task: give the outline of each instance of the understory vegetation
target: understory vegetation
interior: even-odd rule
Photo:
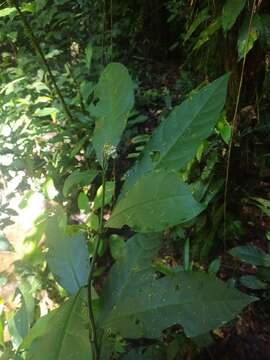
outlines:
[[[266,0],[101,0],[9,0],[0,2],[0,315],[0,360],[85,360],[270,359],[270,199],[270,101],[270,3]]]

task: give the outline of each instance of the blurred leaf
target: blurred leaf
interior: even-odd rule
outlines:
[[[84,192],[80,192],[77,202],[78,202],[78,208],[79,208],[81,212],[88,213],[91,211],[88,196]]]
[[[88,228],[89,226],[91,230],[98,231],[99,225],[99,219],[97,215],[93,213],[91,213],[88,219],[86,224],[87,224]]]
[[[35,304],[31,290],[30,284],[25,280],[21,282],[18,292],[16,293],[21,295],[21,304],[19,309],[15,313],[12,318],[8,319],[8,327],[14,349],[18,349],[23,340],[27,335],[31,325],[34,318],[34,310]]]
[[[52,178],[47,178],[47,179],[44,185],[43,186],[43,191],[47,199],[52,200],[58,195],[58,192],[55,187],[54,182]]]
[[[3,251],[14,251],[14,249],[12,245],[10,243],[5,237],[4,235],[0,235],[0,252]]]
[[[109,242],[110,247],[110,251],[112,256],[115,260],[122,258],[120,257],[125,257],[126,255],[127,250],[126,245],[124,238],[118,235],[114,234],[112,235],[111,236]]]
[[[256,290],[260,290],[265,289],[267,288],[267,284],[256,278],[256,276],[249,275],[245,275],[240,278],[240,281],[242,285],[250,289]]]
[[[232,131],[231,126],[228,122],[224,113],[223,115],[219,121],[217,125],[217,128],[223,140],[227,145],[230,143],[232,135]]]
[[[55,117],[56,114],[60,112],[59,111],[57,108],[53,107],[46,107],[48,108],[37,109],[34,114],[37,116],[42,117],[51,116],[52,118]]]
[[[238,38],[237,46],[238,48],[238,59],[239,61],[245,57],[253,47],[260,34],[261,28],[261,21],[259,16],[255,14],[253,21],[253,22],[250,33],[249,32],[249,18],[246,18],[241,27],[239,31]]]
[[[250,197],[254,202],[255,200],[255,204],[266,216],[270,216],[270,201],[266,199],[257,197]]]
[[[86,65],[88,69],[89,70],[90,70],[92,61],[93,49],[90,43],[86,48],[85,52],[86,58]]]
[[[270,255],[265,253],[264,251],[255,246],[251,245],[248,245],[244,246],[239,246],[234,248],[229,251],[229,254],[240,259],[242,261],[249,263],[253,265],[258,266],[270,267]]]
[[[226,0],[224,7],[223,5],[222,14],[222,26],[224,31],[226,32],[230,30],[232,28],[241,12],[242,12],[246,4],[246,0]]]
[[[216,274],[215,275],[219,272],[221,264],[221,262],[219,258],[218,259],[214,259],[210,264],[208,268],[208,272],[212,274]]]
[[[14,7],[6,7],[8,8],[1,9],[0,12],[0,18],[3,17],[9,16],[10,15],[16,12],[16,8]]]
[[[215,34],[221,27],[222,26],[220,18],[215,18],[212,22],[206,29],[202,31],[198,38],[198,39],[193,48],[193,51],[200,49],[203,45],[209,41],[213,34]]]
[[[115,182],[113,181],[107,181],[105,185],[105,205],[110,204],[114,195],[115,189]],[[100,208],[102,203],[103,190],[102,186],[100,186],[97,191],[94,201],[94,209],[96,210]]]
[[[91,183],[97,175],[99,173],[95,170],[88,170],[84,171],[76,170],[68,176],[64,183],[63,189],[63,193],[64,197],[66,197],[70,194],[74,187],[80,187],[85,186],[91,184]]]
[[[80,233],[73,235],[68,235],[68,228],[61,227],[58,213],[49,219],[46,226],[46,245],[48,246],[49,250],[47,254],[47,260],[50,269],[61,286],[70,294],[76,293],[81,287],[86,285],[88,280],[89,266],[89,256],[84,235]]]
[[[192,35],[197,29],[200,25],[209,19],[210,17],[208,13],[208,9],[206,8],[204,9],[198,13],[194,20],[188,29],[187,33],[184,36],[184,42],[186,42]]]

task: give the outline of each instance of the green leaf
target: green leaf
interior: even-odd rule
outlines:
[[[265,253],[264,251],[252,245],[248,245],[246,246],[242,246],[236,247],[230,250],[229,254],[240,259],[240,260],[251,264],[257,266],[270,267],[270,255]]]
[[[218,258],[216,259],[215,259],[211,262],[209,266],[208,271],[210,274],[214,274],[216,275],[220,269],[221,264],[221,260]]]
[[[35,304],[32,292],[30,283],[26,280],[22,280],[22,281],[17,292],[21,297],[21,304],[19,309],[15,313],[13,317],[8,320],[8,324],[9,332],[11,336],[12,342],[14,349],[18,349],[23,340],[26,336],[30,328],[32,322],[34,318],[34,312]]]
[[[263,282],[254,276],[250,275],[245,275],[246,276],[242,276],[240,279],[241,284],[250,289],[256,290],[260,290],[265,289],[267,288],[267,284]]]
[[[78,197],[77,201],[78,205],[78,209],[79,208],[81,212],[88,213],[91,211],[88,196],[83,192],[81,192]]]
[[[123,193],[129,188],[144,174],[155,169],[160,168],[179,170],[183,168],[195,155],[199,146],[210,135],[214,128],[224,106],[226,97],[228,78],[228,74],[209,84],[196,93],[191,95],[187,100],[173,110],[165,121],[163,121],[155,131],[151,139],[146,146],[141,160],[135,164],[126,180]]]
[[[266,216],[270,216],[270,201],[266,199],[257,197],[251,197],[249,198],[255,201],[255,206],[257,206]]]
[[[202,23],[209,19],[210,17],[208,14],[208,8],[204,9],[198,14],[197,15],[195,19],[190,26],[187,32],[184,37],[184,42],[186,42],[192,35]]]
[[[95,170],[89,170],[85,171],[75,170],[73,173],[68,176],[64,183],[63,190],[63,194],[66,198],[68,196],[74,187],[85,186],[91,184],[91,183],[97,175],[99,173]]]
[[[246,295],[233,288],[228,288],[226,284],[213,276],[198,272],[179,272],[174,276],[157,278],[154,269],[151,265],[151,259],[157,254],[160,244],[155,240],[154,235],[147,237],[136,235],[127,242],[128,249],[127,256],[116,261],[109,274],[101,296],[101,314],[98,322],[100,327],[118,333],[127,338],[159,338],[163,330],[173,325],[178,324],[182,325],[187,336],[195,337],[206,333],[231,320],[247,305],[257,299]]]
[[[220,119],[217,125],[217,129],[220,134],[220,135],[223,140],[227,145],[230,143],[232,135],[232,130],[231,126],[228,122],[226,116],[226,114],[223,114],[223,115]]]
[[[91,230],[98,231],[99,225],[99,219],[97,215],[93,213],[92,212],[87,220],[87,225]]]
[[[107,181],[105,185],[105,201],[104,205],[106,205],[110,203],[114,195],[115,191],[115,182],[113,181]],[[94,201],[94,209],[96,210],[100,208],[102,204],[103,188],[104,187],[100,186],[97,191]]]
[[[128,116],[134,104],[134,85],[127,69],[119,63],[110,63],[104,70],[102,74],[95,90],[95,97],[98,101],[96,105],[92,105],[90,112],[96,119],[96,123],[94,132],[93,143],[99,161],[102,165],[103,159],[103,151],[105,146],[117,146],[120,140],[122,134],[126,126]]]
[[[1,9],[0,12],[0,18],[3,17],[9,16],[10,15],[16,12],[16,8],[14,7],[6,7],[8,8]]]
[[[53,107],[45,107],[47,108],[37,109],[34,114],[37,116],[42,117],[50,116],[54,117],[59,111],[57,108]]]
[[[168,227],[183,223],[197,216],[200,212],[204,210],[204,206],[198,203],[192,196],[187,185],[180,180],[175,172],[163,170],[157,170],[146,174],[140,178],[138,182],[117,202],[111,216],[105,227],[120,228],[124,225],[128,225],[135,230],[142,232],[148,232],[161,231]]]
[[[42,335],[39,333],[32,343],[27,354],[26,360],[65,360],[69,359],[76,360],[91,360],[92,358],[89,339],[88,324],[88,316],[86,294],[85,289],[81,289],[75,296],[70,299],[54,312],[53,316],[48,323],[46,328]]]
[[[49,267],[59,283],[68,293],[73,294],[77,292],[81,287],[86,285],[88,280],[89,266],[89,260],[88,251],[84,235],[79,233],[74,235],[69,235],[66,228],[60,227],[60,220],[58,214],[48,220],[46,228],[46,245],[48,246],[49,250],[47,254],[47,259]]]
[[[20,349],[27,350],[35,339],[44,335],[49,325],[55,314],[58,310],[54,310],[48,313],[48,314],[41,317],[35,322],[33,326],[30,330],[20,346]]]
[[[100,310],[101,308],[100,316],[98,320],[101,326],[110,315],[114,307],[129,291],[134,285],[134,280],[140,287],[140,281],[143,285],[145,279],[151,278],[153,273],[152,264],[152,259],[157,256],[161,246],[161,234],[150,234],[144,235],[140,234],[136,234],[127,241],[124,256],[119,257],[112,267],[107,278],[100,297]]]
[[[244,8],[246,4],[246,0],[226,0],[226,2],[224,6],[223,5],[222,16],[222,25],[224,32],[228,31],[232,28],[236,21],[238,17]]]
[[[127,252],[126,243],[124,239],[124,238],[116,234],[112,234],[109,241],[110,250],[112,257],[116,260],[126,256],[126,250]]]
[[[46,181],[45,184],[43,184],[42,188],[44,193],[47,198],[47,199],[52,200],[58,195],[58,192],[55,187],[53,179],[49,177]]]
[[[88,70],[90,70],[92,61],[93,49],[90,43],[86,48],[85,50],[86,60],[86,65]]]
[[[252,23],[250,34],[249,31],[249,20],[250,19],[246,18],[241,27],[239,31],[238,39],[237,43],[238,53],[238,59],[239,61],[245,57],[249,52],[253,48],[254,44],[259,37],[262,26],[260,18],[258,15],[255,15],[253,21],[253,25]]]
[[[198,38],[198,39],[193,48],[193,51],[200,49],[203,45],[209,41],[212,35],[216,33],[221,27],[221,20],[218,16],[218,18],[215,18],[212,22],[206,29],[202,31]]]

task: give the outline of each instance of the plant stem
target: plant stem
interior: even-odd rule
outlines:
[[[45,57],[43,52],[37,40],[27,19],[21,10],[19,6],[16,1],[14,1],[14,5],[20,16],[24,26],[33,45],[36,51],[40,57],[49,75],[56,92],[62,105],[64,111],[69,121],[73,122],[73,118],[67,105],[64,99],[63,95],[58,86],[56,81],[49,64]],[[9,1],[10,5],[12,5],[12,1]]]
[[[90,337],[90,341],[92,345],[92,352],[93,360],[99,360],[99,348],[97,336],[97,332],[95,320],[94,315],[92,300],[92,284],[93,276],[95,269],[95,265],[98,254],[98,251],[103,232],[104,228],[104,222],[103,218],[104,214],[105,194],[106,188],[106,165],[105,156],[103,156],[102,177],[102,198],[100,214],[99,225],[98,233],[95,239],[94,252],[91,261],[88,280],[88,300],[89,316],[91,327],[89,335]]]
[[[245,46],[244,55],[241,72],[237,95],[236,102],[232,124],[232,135],[230,140],[227,159],[226,170],[225,180],[224,195],[224,230],[223,228],[224,234],[224,250],[226,251],[226,235],[227,213],[228,191],[229,176],[230,174],[230,168],[232,148],[234,138],[234,134],[236,130],[237,124],[237,117],[242,89],[244,77],[248,48],[249,41],[252,29],[253,21],[256,10],[256,0],[253,1],[253,3],[249,23],[247,41]]]

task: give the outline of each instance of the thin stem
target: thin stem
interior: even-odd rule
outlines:
[[[20,16],[27,33],[34,47],[45,67],[49,75],[56,92],[62,105],[64,111],[68,119],[72,122],[73,118],[61,92],[58,86],[49,64],[45,57],[43,52],[37,40],[27,19],[21,10],[19,6],[16,1],[14,1],[14,5]],[[10,4],[13,1],[9,1]]]
[[[225,181],[224,200],[224,248],[226,251],[226,231],[227,209],[228,187],[228,185],[230,168],[231,156],[233,140],[233,136],[235,132],[236,128],[236,124],[238,111],[240,102],[240,98],[242,89],[243,82],[246,63],[247,53],[250,36],[251,33],[253,20],[256,9],[256,0],[254,0],[251,14],[249,23],[248,34],[243,61],[240,79],[237,96],[234,114],[232,122],[232,134],[231,139],[229,145],[227,161]]]
[[[91,332],[89,333],[90,337],[90,341],[92,345],[92,354],[93,360],[99,360],[99,348],[97,334],[96,325],[94,315],[92,300],[92,284],[93,276],[95,269],[95,264],[97,259],[99,247],[103,232],[104,228],[104,222],[103,218],[104,214],[105,196],[106,186],[106,164],[105,158],[103,155],[102,178],[102,198],[100,214],[99,225],[98,233],[95,239],[95,243],[93,255],[91,260],[88,281],[88,300],[89,316],[91,327]]]

